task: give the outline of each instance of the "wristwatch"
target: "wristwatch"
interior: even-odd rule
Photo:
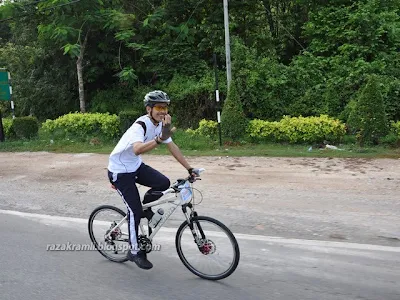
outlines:
[[[157,136],[153,139],[155,140],[157,144],[161,144],[163,142],[159,141],[159,137]]]

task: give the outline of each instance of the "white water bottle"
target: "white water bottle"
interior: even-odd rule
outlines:
[[[161,208],[159,208],[155,213],[152,218],[149,222],[149,226],[154,229],[158,224],[161,220],[163,216],[164,212],[165,211]]]

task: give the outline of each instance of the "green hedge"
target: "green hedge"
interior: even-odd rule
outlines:
[[[203,119],[199,122],[199,126],[198,128],[194,130],[190,128],[186,130],[186,134],[187,133],[191,135],[198,135],[214,139],[217,137],[218,131],[218,123],[215,121]]]
[[[399,139],[400,137],[400,121],[396,122],[391,121],[393,122],[390,123],[390,127],[391,131],[392,131],[396,134]]]
[[[168,93],[171,99],[170,112],[175,119],[174,124],[181,128],[186,128],[195,127],[202,118],[211,119],[215,114],[215,108],[214,89],[215,81],[213,73],[211,72],[200,79],[198,78],[176,75],[174,77],[165,89]]]
[[[22,139],[30,139],[37,136],[39,128],[39,123],[36,117],[28,116],[23,117],[17,117],[13,119],[2,119],[3,127],[6,140],[7,139],[15,139],[13,138]]]
[[[278,122],[273,122],[256,119],[249,122],[246,131],[246,136],[254,142],[262,142],[266,141],[277,142],[302,143],[310,143],[321,142],[325,140],[332,142],[337,142],[341,140],[346,133],[346,126],[341,121],[331,118],[325,114],[318,117],[293,117],[285,116]],[[121,129],[129,127],[131,124],[141,113],[133,111],[128,112],[121,112],[119,116],[114,115],[97,113],[71,113],[60,117],[54,120],[48,120],[42,124],[43,131],[52,134],[54,138],[77,137],[87,137],[96,136],[106,138],[117,138],[122,134]],[[202,119],[197,129],[187,129],[185,133],[207,137],[215,140],[218,136],[218,122],[211,120]],[[24,117],[17,121],[17,129],[18,135],[16,135],[14,127],[15,121],[8,119],[3,119],[3,125],[7,139],[15,135],[18,137],[22,136],[20,123],[29,124],[29,128],[35,127],[33,124],[34,120],[30,117]],[[400,122],[392,123],[392,130],[400,139]],[[25,134],[25,136],[31,136],[31,134]],[[33,131],[38,132],[35,128]]]
[[[5,136],[6,139],[10,139],[15,138],[15,133],[13,129],[13,120],[11,119],[2,119],[3,128]]]
[[[338,120],[331,118],[326,115],[322,115],[319,117],[293,117],[285,116],[278,122],[272,122],[256,119],[249,122],[246,131],[248,137],[255,142],[267,141],[276,142],[303,143],[308,143],[321,142],[325,140],[332,142],[337,142],[341,140],[346,133],[346,126]],[[189,129],[185,132],[195,135],[209,136],[210,137],[215,138],[217,133],[217,122],[209,120],[203,120],[199,123],[199,127],[195,130]]]
[[[105,113],[104,114],[98,113],[70,113],[53,120],[48,120],[42,124],[43,130],[57,137],[77,137],[100,136],[106,138],[115,138],[119,136],[119,131],[120,121],[118,116]]]
[[[38,135],[39,124],[37,118],[35,117],[29,116],[25,116],[27,117],[16,117],[13,121],[12,125],[12,129],[15,134],[16,138],[21,139],[25,139],[23,138],[29,139],[34,137]]]
[[[120,133],[123,134],[136,120],[136,119],[145,114],[143,111],[133,110],[129,110],[131,111],[122,111],[119,113],[120,125]]]
[[[3,123],[3,128],[6,139],[9,139],[15,137],[15,133],[12,127],[12,119],[2,119]]]
[[[341,140],[346,133],[346,128],[345,124],[338,120],[322,114],[320,117],[293,117],[285,116],[279,123],[278,130],[275,134],[278,141],[283,141],[291,143],[302,143],[321,142],[325,140],[332,142],[337,142]]]

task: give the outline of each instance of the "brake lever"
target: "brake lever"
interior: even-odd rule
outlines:
[[[201,180],[201,178],[193,176],[190,176],[188,180],[189,180],[190,183],[192,183],[198,180]]]

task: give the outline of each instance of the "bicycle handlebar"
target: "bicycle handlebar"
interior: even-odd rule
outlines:
[[[184,180],[190,180],[188,181],[192,183],[197,180],[202,180],[200,179],[195,179],[198,177],[190,175]],[[198,171],[199,169],[199,174],[200,174],[206,170],[203,168],[199,168]]]
[[[176,189],[172,187],[164,191],[153,191],[152,194],[154,195],[158,195],[160,196],[165,195],[172,192],[176,192]],[[178,179],[178,181],[179,183],[179,180],[188,181],[192,183],[196,181],[197,180],[201,180],[201,179],[196,177],[196,176],[189,175],[187,178],[183,179]],[[204,168],[200,168],[199,171],[200,174],[206,170]]]

